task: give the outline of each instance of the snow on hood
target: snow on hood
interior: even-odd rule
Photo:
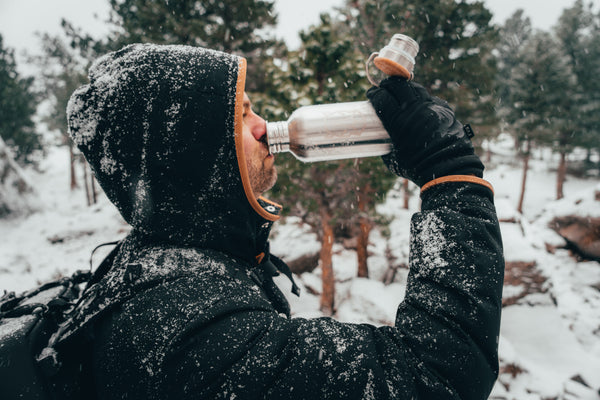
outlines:
[[[253,196],[249,187],[241,142],[242,100],[245,82],[246,62],[243,58],[211,50],[190,46],[135,44],[106,55],[95,62],[89,70],[90,83],[77,89],[71,97],[67,111],[70,134],[90,164],[101,186],[127,222],[137,231],[153,241],[213,248],[249,258],[262,251],[261,235],[256,234],[258,227],[276,220],[278,211],[267,212]]]

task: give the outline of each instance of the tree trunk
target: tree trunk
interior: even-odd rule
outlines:
[[[75,172],[75,165],[76,159],[74,153],[73,147],[73,143],[69,141],[68,146],[69,146],[70,162],[70,190],[74,190],[78,186]]]
[[[566,176],[566,152],[561,150],[560,155],[560,161],[557,173],[557,186],[556,199],[559,200],[564,197],[563,189],[564,183]]]
[[[358,236],[357,244],[357,248],[358,270],[357,276],[363,278],[369,278],[368,265],[368,250],[369,236],[371,229],[371,225],[367,218],[361,218],[360,223],[360,232]]]
[[[593,149],[590,148],[586,149],[586,154],[585,163],[586,167],[592,165],[592,150]]]
[[[320,308],[323,313],[327,315],[333,315],[334,311],[334,298],[335,294],[334,275],[332,261],[332,251],[334,239],[334,235],[333,230],[330,224],[331,216],[324,206],[321,206],[321,210],[322,238],[320,256],[320,261],[322,272],[322,290],[320,302]]]
[[[526,151],[524,155],[523,164],[523,170],[521,187],[521,191],[518,204],[517,211],[522,214],[523,210],[523,207],[526,184],[528,169],[529,160],[530,156],[529,141],[526,141]]]
[[[357,252],[358,270],[357,277],[369,278],[368,265],[368,250],[369,236],[372,226],[366,212],[367,207],[370,202],[369,196],[371,189],[369,184],[367,184],[358,195],[358,208],[360,213],[359,226],[359,233],[357,239]]]
[[[84,163],[83,167],[84,177],[83,176],[87,203],[88,207],[92,205],[92,201],[91,197],[90,188],[88,184],[88,169],[86,165]]]
[[[96,204],[97,202],[97,191],[95,183],[95,178],[93,173],[90,174],[90,179],[92,196],[93,204]]]
[[[404,202],[403,205],[404,209],[409,209],[409,201],[410,197],[409,186],[409,181],[408,179],[404,179],[403,186],[403,198]]]

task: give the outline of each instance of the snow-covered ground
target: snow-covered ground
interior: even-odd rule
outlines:
[[[532,280],[531,276],[505,284],[504,297],[520,298],[503,310],[500,344],[501,374],[490,398],[523,400],[562,399],[600,399],[600,264],[596,262],[578,262],[562,247],[564,240],[546,226],[555,215],[600,216],[600,202],[594,200],[594,190],[600,190],[600,179],[576,179],[569,176],[565,186],[565,199],[555,202],[555,173],[548,169],[548,156],[541,154],[539,159],[532,159],[523,216],[515,211],[520,188],[521,172],[520,167],[506,164],[501,156],[494,158],[485,176],[494,186],[499,217],[510,222],[501,222],[506,261],[529,263],[540,284],[530,293],[524,293]],[[65,148],[53,148],[41,165],[41,172],[28,171],[37,191],[37,211],[28,215],[0,220],[0,290],[23,292],[38,283],[90,266],[90,252],[98,244],[122,238],[128,230],[115,208],[101,195],[97,205],[87,207],[83,189],[68,191],[68,154]],[[371,235],[369,266],[371,279],[356,279],[357,262],[355,254],[339,245],[334,246],[334,267],[336,278],[336,319],[349,322],[367,322],[379,325],[393,323],[398,303],[402,300],[408,271],[401,267],[397,269],[394,281],[386,285],[383,281],[391,259],[396,266],[408,263],[409,218],[419,207],[418,197],[411,198],[410,210],[402,210],[402,194],[393,190],[379,210],[392,217],[388,236],[376,230]],[[319,251],[317,237],[301,226],[299,221],[289,218],[274,229],[272,252],[289,260],[300,255]],[[318,267],[314,272],[295,277],[303,289],[301,298],[288,295],[294,315],[306,317],[322,316],[319,311],[320,271]],[[510,157],[510,145],[499,143],[494,149],[495,153]],[[100,249],[92,263],[96,266],[109,249]],[[289,293],[289,281],[277,278],[285,294]],[[547,246],[557,249],[550,253]]]

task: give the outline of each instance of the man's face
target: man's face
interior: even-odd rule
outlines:
[[[251,103],[246,93],[244,93],[243,106],[243,143],[250,183],[255,196],[257,197],[275,185],[277,174],[274,164],[274,156],[269,153],[266,138],[266,121],[253,112],[251,107]]]

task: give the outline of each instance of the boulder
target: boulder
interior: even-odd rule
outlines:
[[[32,210],[31,197],[34,190],[26,175],[19,165],[15,161],[12,153],[0,136],[0,218],[13,214],[27,213]]]
[[[600,261],[600,217],[586,217],[570,215],[570,216],[557,217],[552,220],[551,227],[567,241],[573,251],[585,258]]]
[[[292,272],[298,275],[302,274],[306,272],[309,273],[314,271],[318,265],[320,256],[318,252],[316,253],[311,253],[302,255],[297,258],[290,260],[284,260],[289,267]]]

